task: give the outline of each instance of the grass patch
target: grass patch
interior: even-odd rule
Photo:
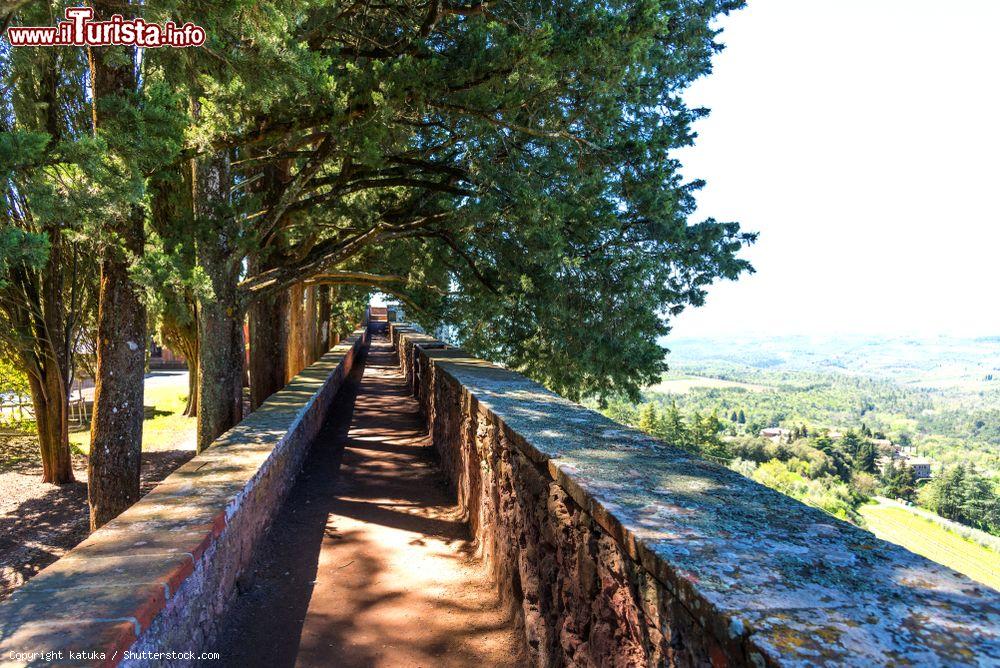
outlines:
[[[179,376],[180,382],[147,387],[144,394],[145,418],[143,425],[143,452],[185,449],[193,449],[196,426],[195,418],[186,417],[182,414],[186,404],[187,390],[187,381]],[[89,429],[70,433],[70,446],[76,451],[82,454],[89,454],[90,438]]]
[[[990,587],[1000,590],[1000,554],[946,529],[933,521],[898,507],[879,505],[864,505],[858,509],[871,532],[880,538],[896,544],[946,566]]]

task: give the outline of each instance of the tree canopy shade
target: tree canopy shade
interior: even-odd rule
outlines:
[[[0,281],[52,259],[67,228],[74,230],[74,248],[90,248],[100,260],[99,373],[94,438],[111,443],[116,433],[130,433],[118,472],[134,479],[142,387],[139,367],[148,305],[162,331],[197,358],[199,445],[206,445],[242,417],[243,323],[249,315],[251,404],[255,406],[284,382],[289,317],[305,303],[298,287],[308,280],[324,286],[319,311],[325,322],[345,324],[373,290],[396,295],[426,327],[449,324],[470,351],[519,369],[570,396],[634,393],[664,368],[660,339],[679,310],[703,302],[705,285],[719,278],[733,279],[751,268],[737,253],[754,238],[733,223],[689,222],[699,181],[684,182],[671,151],[692,142],[691,122],[706,112],[686,107],[680,95],[692,80],[708,73],[718,45],[712,19],[743,5],[737,0],[516,0],[462,3],[451,0],[349,1],[289,0],[96,3],[98,16],[123,12],[155,23],[192,21],[208,31],[202,49],[15,49],[5,46],[3,127],[0,148],[6,224],[18,232],[0,234]],[[15,3],[0,13],[5,24],[46,24],[61,14],[64,2]],[[52,198],[23,184],[42,175],[62,186],[73,204],[39,227],[25,211],[45,211]],[[53,299],[53,317],[71,312],[68,302]]]
[[[667,333],[669,316],[704,299],[704,286],[719,277],[734,278],[750,268],[736,253],[753,238],[734,225],[710,220],[689,226],[698,181],[685,183],[669,151],[692,142],[691,122],[705,111],[688,109],[679,95],[687,84],[710,70],[710,57],[719,47],[710,23],[714,15],[739,7],[739,2],[657,1],[594,3],[585,1],[449,4],[435,0],[429,3],[296,4],[271,6],[273,14],[241,17],[239,39],[207,13],[211,36],[206,53],[225,53],[228,65],[205,87],[187,155],[232,154],[236,237],[257,260],[239,282],[236,299],[245,307],[310,275],[335,270],[398,276],[404,280],[354,279],[407,299],[423,324],[454,323],[463,346],[524,371],[566,394],[633,392],[663,369],[663,355],[656,339]],[[246,33],[264,29],[266,40]],[[278,37],[270,21],[286,29]]]

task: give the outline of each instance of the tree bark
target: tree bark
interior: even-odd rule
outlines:
[[[238,274],[230,276],[229,281],[225,275],[212,276],[212,282],[216,293],[214,297],[203,302],[199,321],[202,344],[199,353],[198,362],[199,388],[198,392],[199,402],[197,421],[197,448],[200,453],[217,438],[241,420],[243,416],[243,403],[244,347],[242,311],[238,307],[235,288]],[[226,290],[226,283],[231,283],[232,290]]]
[[[40,414],[46,415],[43,438],[41,423],[38,428],[43,466],[43,482],[62,484],[74,481],[68,437],[68,392],[73,360],[72,339],[73,326],[67,327],[67,320],[71,323],[76,316],[73,312],[68,313],[64,293],[66,282],[65,242],[59,224],[50,224],[47,229],[50,244],[48,257],[41,277],[42,313],[45,337],[41,343],[41,388],[44,393],[44,410],[36,412],[36,420]],[[57,106],[59,74],[57,70],[57,59],[53,58],[45,69],[42,83],[49,103],[46,112],[46,127],[55,142],[61,137],[59,110]],[[75,290],[76,266],[74,261],[74,270],[70,278]]]
[[[43,482],[50,482],[56,485],[74,481],[71,463],[70,451],[68,443],[68,398],[62,371],[54,360],[47,360],[45,375],[45,438],[41,437],[43,426],[39,426],[40,441],[43,464]]]
[[[122,257],[118,249],[107,249],[101,268],[97,344],[97,373],[91,435],[88,495],[91,508],[91,529],[95,530],[121,513],[139,499],[140,468],[143,413],[146,329],[146,311],[128,274],[129,262]],[[142,230],[141,219],[135,227],[127,224],[115,226],[134,253],[141,253]]]
[[[318,358],[325,354],[332,347],[331,342],[331,332],[330,328],[331,310],[331,299],[329,286],[322,285],[317,287],[317,298],[319,302],[319,309],[317,323],[319,329],[318,346],[316,356]]]
[[[21,289],[25,299],[25,304],[0,303],[10,307],[7,312],[17,331],[30,332],[30,344],[18,350],[21,368],[25,371],[28,379],[38,439],[43,482],[62,484],[74,481],[68,442],[68,400],[65,377],[69,374],[61,364],[46,324],[54,307],[62,307],[61,303],[54,305],[41,298],[47,291],[44,285],[51,275],[21,271],[12,274],[12,283]],[[52,269],[51,257],[45,269]]]
[[[305,289],[305,316],[303,324],[304,338],[302,352],[303,356],[302,361],[302,368],[304,369],[313,363],[317,358],[316,352],[317,348],[318,330],[317,314],[316,291],[316,286],[308,285]]]
[[[62,484],[74,481],[68,442],[68,424],[67,420],[68,404],[60,372],[55,363],[49,362],[43,365],[43,377],[41,381],[33,375],[29,376],[30,385],[43,470],[42,479],[45,483]]]
[[[179,321],[175,314],[165,310],[161,320],[160,336],[164,344],[183,355],[188,369],[188,396],[183,414],[188,417],[193,417],[197,416],[198,396],[198,357],[199,341],[197,307],[192,296],[189,301],[185,296],[185,301],[188,305],[187,314],[183,322]]]
[[[331,308],[329,321],[330,339],[330,348],[339,344],[341,335],[339,324],[339,319],[336,314],[333,305],[340,296],[340,290],[338,286],[327,286],[329,291]]]
[[[270,396],[285,386],[288,372],[289,307],[290,303],[288,290],[279,290],[255,299],[249,311],[250,359],[250,389],[251,406],[254,411]],[[266,209],[275,210],[280,207],[287,186],[292,179],[292,160],[283,160],[275,162],[267,162],[258,173],[259,179],[248,187],[261,194]],[[283,230],[289,222],[288,215],[280,214],[275,221],[272,231],[265,236],[264,244],[250,263],[251,272],[270,269],[280,266],[286,262]],[[261,125],[266,126],[269,120],[261,118]],[[259,155],[258,151],[251,151],[251,155]]]
[[[287,323],[289,303],[287,290],[265,297],[255,302],[250,309],[250,345],[251,407],[255,410],[270,396],[286,385],[288,329]]]
[[[44,408],[35,415],[45,414],[44,437],[43,426],[39,423],[39,433],[43,467],[43,481],[58,484],[74,481],[68,438],[68,388],[71,363],[71,333],[66,327],[65,306],[63,294],[65,272],[64,241],[60,230],[54,226],[49,229],[50,251],[41,280],[43,303],[42,307],[44,340],[40,341],[42,352],[39,366],[41,370],[40,388],[44,395]]]
[[[197,448],[200,453],[222,434],[240,421],[243,415],[243,387],[245,352],[243,329],[244,312],[240,301],[238,286],[243,257],[237,253],[237,243],[227,205],[232,176],[227,155],[217,155],[199,160],[195,179],[196,209],[198,225],[197,261],[211,280],[212,294],[201,296],[199,310],[198,399]]]
[[[129,274],[129,268],[144,251],[144,216],[140,207],[132,205],[130,211],[113,214],[104,224],[105,238],[101,261],[97,337],[97,373],[91,435],[88,494],[90,505],[91,530],[95,530],[121,513],[139,499],[146,339],[146,309]],[[91,73],[95,97],[94,124],[97,132],[113,119],[105,103],[116,98],[123,100],[135,91],[137,84],[134,74],[134,56],[122,58],[122,50],[115,47],[100,47],[90,49]],[[97,19],[108,19],[115,11],[107,1],[93,2]]]
[[[288,290],[289,312],[288,324],[289,328],[287,340],[286,369],[286,384],[303,369],[302,356],[304,341],[303,330],[304,310],[303,306],[304,296],[304,287],[302,283],[296,283]]]
[[[95,530],[118,515],[139,499],[143,412],[146,329],[146,311],[128,274],[128,264],[117,249],[107,249],[101,268],[97,344],[97,371],[88,472],[88,494],[91,510],[91,529]],[[141,219],[135,229],[128,225],[116,226],[132,251],[141,253],[142,235]]]
[[[196,417],[198,412],[199,363],[196,358],[187,358],[189,374],[188,383],[188,395],[187,400],[183,414],[186,417]]]

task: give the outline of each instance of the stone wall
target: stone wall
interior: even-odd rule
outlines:
[[[428,371],[425,367],[421,366],[421,359],[414,356],[418,348],[431,349],[443,349],[447,345],[427,335],[415,326],[401,323],[389,325],[391,341],[398,353],[401,368],[408,386],[417,397],[421,389],[430,386],[426,383],[419,382],[418,376]],[[426,397],[420,402],[425,403]],[[405,337],[401,336],[405,333]]]
[[[292,484],[339,388],[346,382],[368,336],[360,330],[303,371],[244,420],[172,474],[136,504],[28,582],[0,607],[0,664],[45,664],[45,652],[63,664],[104,665],[193,665],[201,651],[211,651],[246,564]],[[131,659],[125,651],[141,655]],[[178,653],[157,656],[155,652]]]
[[[723,468],[622,426],[555,395],[530,380],[446,346],[400,323],[389,326],[405,373],[419,399],[441,459],[467,515],[478,548],[521,627],[532,663],[541,666],[728,666],[1000,665],[1000,596],[998,592]]]

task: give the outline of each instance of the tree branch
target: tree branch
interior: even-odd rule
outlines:
[[[554,131],[548,131],[507,122],[494,117],[490,112],[448,103],[434,102],[427,102],[429,106],[439,109],[463,114],[479,118],[494,126],[535,137],[553,140],[570,140],[596,151],[601,150],[599,146],[583,138],[564,130]]]
[[[326,272],[314,275],[309,281],[320,283],[334,283],[356,281],[369,281],[377,283],[384,282],[406,282],[408,278],[397,275],[382,275],[365,272],[337,271],[335,272]]]
[[[301,260],[267,270],[243,280],[238,287],[242,299],[246,301],[246,305],[258,298],[271,294],[299,281],[306,279],[334,264],[354,255],[367,245],[378,242],[385,234],[379,225],[368,230],[345,239],[330,239],[318,244],[307,254]]]
[[[315,153],[309,160],[284,187],[276,203],[260,231],[260,237],[266,239],[275,228],[289,208],[304,191],[307,183],[321,168],[334,149],[335,143],[329,135],[325,135]]]
[[[457,243],[450,234],[444,231],[437,231],[436,236],[441,239],[459,255],[467,264],[476,277],[488,290],[494,294],[499,295],[499,291],[487,278],[476,265],[474,259],[465,252]]]

